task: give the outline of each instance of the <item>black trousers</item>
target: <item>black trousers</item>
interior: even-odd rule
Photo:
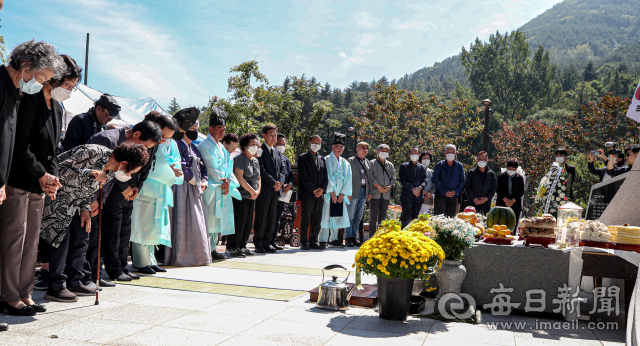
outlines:
[[[97,251],[98,247],[98,235],[99,215],[91,218],[91,232],[89,235],[88,246],[85,257],[84,268],[84,276],[81,281],[85,285],[91,282],[96,282],[97,279],[98,265]]]
[[[407,225],[413,220],[417,218],[422,205],[422,201],[413,201],[411,202],[401,202],[402,211],[401,216],[401,222],[403,229]]]
[[[67,287],[76,287],[82,284],[81,280],[84,276],[83,265],[88,244],[89,234],[80,224],[80,218],[77,214],[72,220],[62,241],[58,248],[49,245],[48,250],[49,254],[50,272],[48,280],[50,289],[55,291],[59,291]]]
[[[444,214],[445,216],[452,217],[456,216],[457,202],[457,197],[447,197],[444,195],[439,195],[434,198],[434,215],[440,215]]]
[[[253,216],[255,208],[255,200],[254,200],[244,198],[240,200],[233,199],[235,231],[232,246],[234,248],[246,248],[246,245],[250,236],[253,225]],[[229,241],[227,245],[229,248]]]
[[[301,221],[300,228],[301,242],[307,244],[310,240],[313,244],[317,242],[319,233],[321,228],[321,224],[324,202],[323,195],[310,202],[301,202]],[[310,229],[310,236],[309,233],[309,227]]]
[[[477,213],[480,213],[485,215],[490,211],[491,207],[491,203],[489,200],[488,202],[480,205],[474,205],[476,204],[472,202],[472,204],[468,204],[468,206],[473,206],[476,210]],[[462,212],[463,210],[464,209],[459,210]]]
[[[102,229],[101,256],[104,261],[106,271],[110,278],[114,279],[125,272],[130,241],[131,227],[131,216],[134,202],[125,200],[122,194],[116,191],[111,191],[104,204],[102,219]]]
[[[277,205],[276,214],[276,221],[273,232],[273,236],[271,240],[272,243],[275,242],[280,226],[280,222],[285,206],[285,202],[281,201],[278,201]]]
[[[256,249],[263,249],[268,247],[273,237],[272,232],[275,226],[276,218],[277,206],[279,194],[275,193],[270,197],[263,197],[259,196],[256,201],[255,206],[254,237],[253,241]]]

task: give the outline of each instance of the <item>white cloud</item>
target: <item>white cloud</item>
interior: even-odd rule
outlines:
[[[377,28],[375,27],[381,26],[380,25],[382,21],[374,17],[370,12],[366,11],[361,11],[354,14],[354,17],[358,26],[366,28]]]
[[[364,34],[361,39],[360,41],[360,45],[365,46],[371,44],[372,44],[375,39],[375,36],[371,34]]]
[[[341,58],[345,58],[348,56],[343,52],[339,52],[338,56],[339,55]]]
[[[357,54],[361,55],[364,54],[371,53],[375,50],[373,49],[365,49],[361,47],[359,47],[354,50]]]

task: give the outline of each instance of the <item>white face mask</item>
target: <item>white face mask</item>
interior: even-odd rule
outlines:
[[[556,157],[556,162],[561,164],[562,163],[564,162],[565,158],[563,157]]]
[[[59,102],[62,102],[70,98],[71,96],[72,91],[66,89],[64,88],[58,87],[54,89],[53,89],[51,93],[51,97],[55,100]]]
[[[417,154],[412,154],[411,156],[410,154],[410,159],[413,163],[414,162],[418,161],[419,157],[419,155]]]
[[[506,171],[509,176],[514,176],[516,173],[517,172],[512,170],[508,170]]]
[[[446,154],[445,156],[447,161],[454,161],[455,159],[455,154]]]
[[[256,152],[257,156],[257,157],[261,157],[261,156],[263,152],[264,151],[260,148],[258,148]]]
[[[387,152],[379,152],[378,157],[383,160],[386,160],[388,157],[389,153]]]
[[[19,88],[21,92],[28,94],[34,94],[38,93],[42,89],[43,85],[36,80],[35,77],[35,73],[34,71],[33,76],[30,81],[25,83],[23,76],[24,75],[24,71],[22,71],[22,77],[20,81],[19,82]]]
[[[478,161],[477,163],[478,167],[482,168],[486,167],[487,163],[483,161]]]
[[[430,160],[428,159],[424,159],[423,158],[422,163],[424,166],[429,166],[430,162]]]
[[[123,170],[119,169],[121,168],[119,167],[118,171],[115,172],[115,177],[118,181],[125,182],[129,181],[131,178],[131,176],[126,174]]]
[[[276,146],[276,149],[280,151],[280,152],[284,154],[286,147],[284,146]]]
[[[321,149],[321,145],[319,144],[311,144],[310,147],[311,151],[315,153],[316,153]]]
[[[250,146],[247,148],[247,152],[248,151],[250,155],[255,155],[257,153],[258,149],[258,147],[256,146]]]

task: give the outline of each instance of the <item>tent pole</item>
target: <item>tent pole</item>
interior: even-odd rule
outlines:
[[[84,85],[87,85],[88,66],[89,45],[89,33],[87,33],[86,40],[86,51],[85,60],[84,79]]]

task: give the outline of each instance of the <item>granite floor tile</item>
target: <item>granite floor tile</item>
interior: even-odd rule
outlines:
[[[488,344],[503,345],[513,345],[514,341],[513,332],[509,330],[491,330],[483,325],[476,325],[464,323],[434,321],[433,325],[427,338],[427,342],[446,341],[455,341],[461,344],[471,344],[475,342],[480,342]]]
[[[258,337],[239,336],[235,336],[218,345],[223,346],[284,346],[297,346],[301,344],[297,342],[290,343],[286,343],[282,341],[273,341]]]
[[[107,310],[94,314],[95,317],[111,320],[123,321],[137,323],[146,323],[150,325],[158,325],[193,312],[192,310],[187,310],[163,307],[143,305],[139,304],[128,304],[116,308]]]
[[[227,315],[245,316],[265,319],[273,316],[292,307],[283,302],[272,301],[268,300],[245,298],[233,298],[210,306],[201,310],[202,312],[217,313]]]
[[[7,323],[9,324],[9,332],[26,332],[61,323],[77,318],[78,317],[54,313],[40,313],[35,316],[16,316],[0,314],[0,322]],[[0,335],[4,334],[6,332],[0,332]]]
[[[415,334],[421,334],[426,335],[430,330],[435,320],[408,316],[406,321],[390,321],[379,318],[376,310],[366,310],[354,321],[349,324],[342,332],[345,333],[351,330],[361,330],[388,333],[404,335]]]
[[[563,345],[570,346],[599,346],[603,344],[600,341],[596,340],[587,340],[570,338],[561,335],[547,334],[516,333],[514,333],[514,336],[517,346],[557,346]]]
[[[595,340],[596,336],[592,331],[588,329],[586,324],[582,321],[578,321],[577,325],[569,322],[549,319],[533,318],[521,316],[514,316],[513,319],[512,330],[517,333],[527,333],[539,335],[560,335],[567,338],[578,339]]]
[[[156,346],[194,345],[201,346],[217,345],[230,338],[230,336],[225,334],[221,334],[202,331],[181,329],[162,326],[156,326],[109,343],[109,345],[136,346],[136,345],[145,346],[151,345]]]
[[[216,313],[210,313],[197,311],[164,323],[163,326],[185,329],[189,329],[226,334],[232,336],[242,332],[264,321],[264,319],[244,316],[227,315]]]
[[[89,342],[104,344],[151,327],[151,326],[143,324],[102,319],[89,316],[32,331],[31,334],[48,337],[56,336],[61,339]]]
[[[349,330],[344,330],[336,335],[328,341],[325,345],[338,346],[357,345],[378,346],[396,345],[419,346],[423,344],[427,336],[426,334],[414,334],[404,335],[393,333],[378,332],[366,330],[361,330],[351,329]]]
[[[54,338],[35,335],[20,334],[6,339],[0,339],[0,346],[15,346],[19,345],[40,346],[97,346],[101,344],[58,338]]]
[[[226,300],[231,299],[231,297],[229,296],[201,293],[183,292],[173,292],[135,302],[138,304],[174,308],[188,310],[200,310]]]
[[[147,299],[167,293],[167,290],[130,286],[120,284],[112,288],[104,288],[102,292],[99,293],[99,298],[100,302],[105,301],[125,303],[130,303],[142,300]],[[86,299],[91,300],[93,297],[81,297],[82,300]]]
[[[268,320],[257,325],[238,335],[252,339],[261,339],[284,344],[313,345],[322,345],[332,338],[337,333],[327,327],[289,322],[277,321],[272,321]]]
[[[43,304],[47,309],[47,314],[52,313],[57,313],[76,316],[86,316],[125,305],[125,303],[108,301],[100,300],[99,305],[95,305],[95,299],[88,299],[80,299],[76,302],[72,303],[65,303],[49,301]]]

